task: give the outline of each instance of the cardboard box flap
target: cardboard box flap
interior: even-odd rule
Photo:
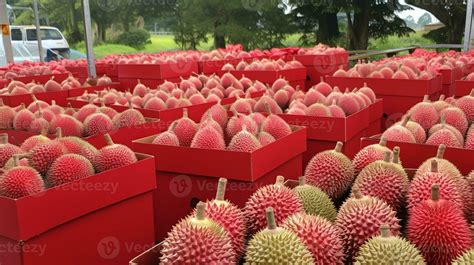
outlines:
[[[100,209],[138,195],[156,189],[154,159],[148,155],[137,154],[138,162],[124,167],[99,173],[90,177],[79,180],[49,189],[41,193],[14,200],[9,198],[0,197],[0,215],[4,217],[0,219],[0,235],[15,240],[27,240],[60,225]]]
[[[159,243],[153,247],[136,257],[130,261],[129,265],[151,265],[158,264],[158,262],[161,256],[162,243]]]

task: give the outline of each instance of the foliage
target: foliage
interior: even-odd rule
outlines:
[[[149,32],[143,29],[132,29],[131,31],[125,32],[120,35],[119,36],[115,42],[119,44],[130,46],[139,49],[143,49],[147,43],[151,43],[150,38],[151,36]]]
[[[445,43],[448,38],[449,32],[447,31],[449,31],[446,27],[442,27],[428,32],[422,36],[424,37],[431,40],[436,43]]]

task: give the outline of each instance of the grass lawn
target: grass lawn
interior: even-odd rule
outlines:
[[[153,35],[151,39],[151,43],[146,45],[144,49],[140,51],[128,46],[115,44],[101,44],[94,47],[94,50],[97,58],[101,58],[111,54],[125,54],[142,52],[151,53],[157,53],[161,51],[179,50],[180,46],[174,42],[174,37],[171,35]],[[390,36],[384,39],[370,39],[368,49],[374,49],[381,50],[394,48],[405,47],[417,44],[432,44],[433,42],[423,37],[424,32],[418,32],[402,37],[394,36]],[[301,43],[299,42],[300,34],[293,34],[288,36],[284,42],[283,42],[285,46],[301,46]],[[198,47],[199,50],[211,50],[214,43],[211,36],[206,43],[201,43]],[[83,42],[74,47],[81,52],[85,53],[85,48]]]

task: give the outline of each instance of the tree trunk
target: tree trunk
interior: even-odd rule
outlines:
[[[225,48],[226,45],[225,40],[225,36],[219,32],[218,31],[218,27],[220,26],[219,22],[216,21],[214,24],[214,46],[216,49],[219,48]]]
[[[75,5],[76,1],[74,0],[69,0],[69,7],[71,14],[70,13],[71,21],[71,31],[70,38],[73,43],[79,42],[82,38],[81,31],[80,33],[79,26],[79,15],[76,9]]]
[[[335,43],[335,39],[339,37],[340,33],[338,25],[337,13],[323,13],[318,19],[318,25],[319,25],[318,29],[316,33],[317,41],[318,43],[333,44]]]
[[[349,36],[349,49],[354,50],[366,50],[368,46],[369,32],[368,33],[369,27],[369,5],[368,1],[362,0],[354,0],[355,9],[359,11],[354,12],[353,21],[348,19],[348,23],[351,23],[350,27]]]
[[[448,32],[448,44],[458,44],[462,43],[462,39],[464,35],[464,24],[462,24],[458,23],[457,19],[451,16],[449,25],[445,25],[450,29]]]

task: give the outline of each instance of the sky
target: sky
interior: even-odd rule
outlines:
[[[421,9],[417,8],[413,6],[410,6],[414,9],[401,12],[398,12],[398,16],[402,18],[404,18],[410,15],[416,20],[414,21],[418,21],[418,18],[428,11]],[[430,14],[432,18],[433,23],[439,22],[434,16]],[[401,5],[402,4],[406,4],[405,0],[400,0]]]

